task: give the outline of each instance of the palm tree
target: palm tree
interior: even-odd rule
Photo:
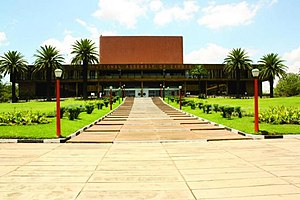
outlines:
[[[86,39],[82,39],[79,41],[77,40],[74,45],[72,45],[73,48],[71,54],[73,54],[75,55],[72,59],[71,63],[75,65],[82,65],[83,83],[83,99],[87,99],[88,95],[87,94],[87,83],[88,65],[91,64],[98,63],[98,56],[95,44],[92,40]]]
[[[17,74],[26,70],[27,65],[27,61],[25,60],[23,55],[19,52],[15,51],[9,51],[0,57],[0,72],[4,72],[4,77],[6,74],[10,74],[10,80],[12,83],[12,103],[13,103],[17,102],[16,91],[16,84],[15,86]]]
[[[249,57],[245,51],[240,48],[236,48],[238,49],[233,49],[226,58],[225,58],[223,63],[225,64],[224,71],[228,73],[234,74],[235,72],[236,78],[236,97],[239,98],[240,98],[240,87],[241,71],[244,70],[249,70],[253,67],[251,65],[252,61]]]
[[[278,54],[271,53],[271,54],[264,55],[260,60],[259,62],[261,71],[260,74],[261,79],[266,79],[269,81],[270,87],[270,98],[273,98],[274,94],[274,81],[275,77],[279,77],[280,78],[285,76],[287,67],[283,64],[284,60],[281,60]]]
[[[54,47],[50,45],[49,46],[45,45],[40,47],[40,50],[37,50],[37,54],[34,54],[34,57],[36,57],[34,64],[36,68],[35,71],[46,70],[46,76],[47,88],[46,86],[47,101],[51,101],[51,83],[53,71],[55,69],[61,67],[64,61],[64,59],[57,49]]]
[[[199,96],[201,92],[200,91],[200,79],[204,77],[203,76],[207,75],[207,70],[201,65],[197,65],[192,69],[191,69],[190,73],[195,77],[198,79],[198,84]]]

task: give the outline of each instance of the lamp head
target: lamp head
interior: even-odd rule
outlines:
[[[62,74],[63,71],[60,69],[55,69],[54,74],[55,72],[55,77],[57,78],[61,78]]]
[[[259,76],[259,69],[255,68],[256,69],[252,69],[252,75],[255,79],[256,78]]]
[[[182,88],[182,86],[179,86],[180,91]]]
[[[111,91],[113,87],[112,86],[108,87],[110,88]]]

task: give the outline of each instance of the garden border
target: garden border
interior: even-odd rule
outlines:
[[[300,135],[289,134],[283,135],[257,135],[246,133],[236,129],[229,127],[226,126],[221,124],[216,123],[200,117],[196,116],[192,114],[176,108],[170,105],[164,101],[160,98],[164,104],[165,104],[176,110],[181,112],[185,114],[196,118],[202,121],[210,123],[210,124],[224,128],[229,131],[235,133],[242,135],[246,137],[250,137],[255,140],[264,139],[300,139]]]
[[[0,139],[0,143],[65,143],[72,138],[73,138],[80,134],[88,128],[89,128],[102,120],[113,112],[117,109],[125,102],[126,98],[125,97],[124,101],[115,108],[105,115],[91,123],[78,130],[64,138],[46,139]]]

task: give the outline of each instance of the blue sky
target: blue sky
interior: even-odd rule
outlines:
[[[99,35],[178,35],[183,36],[184,44],[184,63],[222,63],[224,58],[232,48],[244,48],[255,63],[264,55],[268,53],[277,53],[285,60],[290,72],[299,72],[300,64],[300,14],[299,10],[300,0],[218,0],[212,1],[200,0],[90,0],[8,0],[1,2],[0,13],[0,55],[10,50],[16,50],[21,52],[31,64],[34,60],[33,55],[41,45],[48,44],[56,46],[66,58],[66,62],[69,64],[71,47],[75,40],[82,38],[90,38],[99,46]]]

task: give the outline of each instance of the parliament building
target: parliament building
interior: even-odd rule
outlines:
[[[88,65],[88,94],[92,96],[101,94],[106,95],[111,85],[115,93],[123,89],[126,96],[145,97],[160,96],[163,89],[165,95],[178,95],[178,86],[182,86],[184,94],[199,95],[199,82],[200,84],[200,93],[206,95],[221,95],[232,96],[236,94],[236,80],[234,75],[226,74],[223,70],[224,64],[186,64],[183,63],[183,37],[179,36],[100,36],[99,64]],[[46,71],[35,73],[27,72],[19,75],[17,82],[19,86],[20,99],[35,98],[44,98],[46,95]],[[82,77],[81,66],[62,65],[63,75],[61,82],[61,97],[82,97]],[[250,71],[244,71],[241,76],[240,91],[241,94],[253,95],[253,79]],[[199,79],[191,75],[190,70],[197,65],[201,65],[207,70],[207,74],[203,76]],[[52,88],[53,98],[55,95],[55,78],[53,73],[52,81],[53,83]]]

